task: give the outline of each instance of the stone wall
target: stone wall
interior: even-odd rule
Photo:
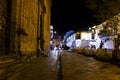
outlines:
[[[5,49],[5,37],[6,39],[5,33],[5,29],[7,25],[6,20],[7,22],[7,0],[0,0],[0,54],[4,53]]]
[[[37,22],[38,18],[38,3],[37,1],[39,0],[13,0],[12,3],[12,8],[11,23],[11,48],[10,46],[11,51],[15,51],[16,53],[20,48],[20,51],[36,51],[37,40],[36,36],[37,38],[37,26],[38,22],[37,24],[38,20]]]
[[[44,49],[45,51],[49,50],[50,46],[50,21],[51,15],[50,17],[51,11],[50,13],[51,7],[51,0],[44,0],[45,5],[46,9],[46,13],[44,15],[44,42],[45,40],[44,45]]]
[[[37,28],[38,20],[37,22],[38,18],[38,2],[37,1],[39,0],[22,0],[23,2],[22,1],[23,5],[22,3],[21,18],[21,26],[19,27],[23,28],[23,29],[27,35],[21,35],[21,51],[36,51],[37,47]]]
[[[38,0],[12,0],[12,8],[11,29],[11,48],[10,46],[11,51],[15,51],[16,52],[21,51],[22,53],[29,54],[36,52],[40,44],[37,42],[39,41],[37,41],[40,35],[39,28],[40,30],[40,24],[41,24],[38,18],[40,18],[38,14],[39,13],[40,15],[41,11],[43,10],[38,10],[39,8],[38,9]],[[44,27],[43,25],[45,32],[44,30],[44,35],[43,35],[45,42],[44,48],[46,48],[45,50],[49,48],[50,36],[50,4],[48,0],[45,0],[44,3],[46,7],[46,11],[44,18]],[[40,7],[42,4],[39,5]],[[40,13],[38,12],[40,11]]]
[[[20,50],[23,53],[27,54],[36,53],[36,52],[41,46],[40,47],[40,40],[42,34],[42,36],[44,41],[41,41],[44,45],[43,46],[44,50],[47,51],[49,50],[50,42],[50,22],[51,0],[0,0],[0,54],[10,50],[10,53],[18,53]],[[42,32],[42,33],[40,32],[41,30]],[[41,18],[42,15],[42,20]],[[42,30],[41,28],[42,26]]]

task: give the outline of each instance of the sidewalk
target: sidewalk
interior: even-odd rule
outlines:
[[[7,65],[15,61],[15,60],[11,58],[8,56],[4,55],[0,55],[0,78],[2,73],[3,74],[5,70],[3,67],[6,65]]]
[[[49,57],[45,57],[41,56],[38,58],[33,59],[33,60],[26,63],[29,68],[23,71],[22,72],[12,76],[9,80],[56,80],[57,78],[57,63],[58,55],[58,51],[51,51]]]

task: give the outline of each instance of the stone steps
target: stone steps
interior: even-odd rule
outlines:
[[[11,58],[7,59],[9,60],[5,59],[0,62],[0,80],[5,80],[11,76],[23,70],[24,69],[28,68],[27,67],[25,64],[25,62],[21,60],[11,59],[13,58],[9,59]]]

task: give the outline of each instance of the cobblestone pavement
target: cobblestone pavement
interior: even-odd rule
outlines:
[[[56,80],[57,78],[57,68],[56,70],[57,66],[56,64],[57,64],[58,51],[51,51],[50,56],[49,57],[45,57],[41,56],[40,57],[28,62],[27,65],[29,68],[25,70],[20,73],[18,73],[9,78],[9,80]]]
[[[103,62],[96,60],[95,59],[91,57],[87,57],[76,53],[69,52],[65,52],[61,54],[62,64],[62,80],[120,80],[120,68],[117,66],[107,62]]]
[[[33,60],[28,63],[27,64],[29,68],[28,69],[21,72],[21,73],[13,75],[9,80],[120,80],[120,68],[117,66],[107,62],[103,62],[96,60],[95,59],[91,57],[87,57],[76,53],[72,52],[65,51],[60,53],[61,55],[60,59],[58,59],[58,51],[52,51],[49,57],[42,57]],[[58,66],[57,62],[58,63],[60,64],[59,69],[61,70],[58,70]],[[58,74],[59,71],[62,74]],[[62,61],[57,61],[60,60]]]

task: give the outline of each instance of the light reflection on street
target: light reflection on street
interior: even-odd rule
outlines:
[[[61,80],[120,80],[120,67],[119,67],[116,65],[114,65],[109,62],[104,62],[97,60],[92,57],[87,57],[79,54],[67,52],[66,52],[62,54],[61,53],[62,65],[62,72],[63,76],[62,74],[63,79]]]
[[[58,56],[59,50],[51,50],[50,57],[56,60],[57,60]]]

